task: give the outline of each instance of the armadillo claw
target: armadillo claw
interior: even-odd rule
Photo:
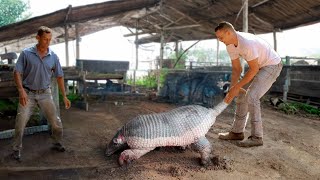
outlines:
[[[119,156],[118,162],[120,166],[124,166],[128,167],[131,163],[132,161],[129,155],[125,154],[126,153],[121,153],[120,158]]]
[[[205,167],[207,167],[212,164],[212,162],[210,158],[204,158],[206,159],[201,158],[200,160],[200,164]]]

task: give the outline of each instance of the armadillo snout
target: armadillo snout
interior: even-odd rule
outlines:
[[[108,143],[106,147],[105,154],[106,156],[110,156],[116,152],[122,150],[124,150],[128,148],[128,144],[127,143],[121,144],[114,143],[112,139],[111,142],[109,144]]]
[[[105,154],[105,156],[111,156],[111,155],[115,153],[113,152],[115,152],[119,149],[115,148],[117,147],[113,145],[112,140],[110,143],[106,145]]]

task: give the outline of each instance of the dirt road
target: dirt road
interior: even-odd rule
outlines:
[[[143,114],[166,111],[175,107],[174,105],[136,100],[124,100],[116,104],[114,100],[97,103],[91,103],[88,112],[73,107],[69,110],[60,109],[64,125],[64,143],[68,151],[63,153],[51,152],[50,147],[49,133],[40,133],[24,137],[24,148],[22,154],[22,162],[12,161],[9,155],[11,151],[11,140],[0,140],[0,179],[134,179],[138,180],[145,179],[239,179],[320,179],[320,118],[305,118],[300,116],[286,115],[273,109],[271,106],[263,105],[264,135],[264,147],[240,148],[233,142],[219,140],[217,133],[227,131],[231,127],[234,108],[232,104],[218,117],[216,122],[207,135],[213,146],[215,156],[215,166],[201,167],[198,160],[199,154],[190,150],[182,151],[172,148],[162,148],[149,153],[132,163],[130,167],[126,169],[118,167],[117,160],[119,153],[108,158],[104,157],[105,146],[117,129],[129,120],[139,114]],[[249,136],[250,127],[246,127],[246,137]]]

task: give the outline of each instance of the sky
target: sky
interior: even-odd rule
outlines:
[[[121,27],[114,27],[82,37],[80,44],[80,58],[83,59],[108,60],[123,60],[130,61],[130,69],[134,67],[135,57],[135,47],[131,36],[131,39],[123,37],[124,34],[128,34],[128,29]],[[319,55],[320,49],[319,45],[320,39],[320,23],[302,27],[277,33],[277,50],[281,57],[292,56],[304,57],[307,55],[313,55],[316,51]],[[33,17],[50,13],[62,9],[67,8],[69,4],[74,7],[89,4],[103,2],[107,0],[45,0],[45,4],[43,0],[29,0],[30,8],[29,12],[31,12]],[[155,59],[159,54],[159,44],[153,43],[151,44],[142,45],[139,49],[139,61],[143,61],[146,62]],[[59,55],[62,66],[66,65],[65,61],[64,44],[50,46]],[[200,47],[209,48],[216,48],[217,44],[216,40],[206,40],[197,44],[194,48]],[[70,61],[69,65],[75,65],[75,42],[69,42],[69,56]],[[273,33],[262,35],[258,35],[269,42],[273,47]],[[187,47],[195,42],[185,42],[183,45],[183,49],[189,48]],[[139,69],[148,69],[148,66],[142,66],[141,68],[139,62]],[[225,49],[225,45],[220,42],[220,49]]]

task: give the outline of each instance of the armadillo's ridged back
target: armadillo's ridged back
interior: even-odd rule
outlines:
[[[195,139],[206,134],[208,130],[214,122],[212,118],[212,109],[208,109],[204,107],[196,105],[192,105],[188,106],[185,106],[174,109],[168,112],[160,113],[156,114],[142,115],[135,118],[125,125],[125,135],[128,141],[129,146],[133,146],[138,147],[146,147],[169,146],[173,146],[184,145],[192,143]]]

